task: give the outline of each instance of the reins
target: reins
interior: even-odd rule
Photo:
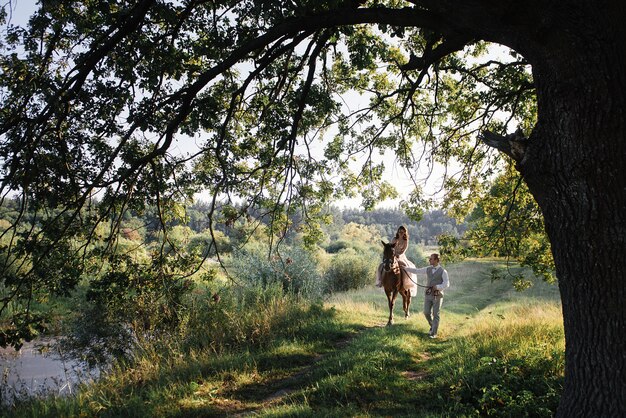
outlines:
[[[397,262],[398,258],[394,255],[393,259],[385,258],[383,258],[383,265],[386,262],[393,266],[397,263],[398,267],[400,271],[398,279],[401,279],[402,274],[402,270],[411,281],[412,282],[419,287],[425,288],[429,288],[429,286],[425,286],[420,284],[413,280],[410,274],[405,270],[402,269],[404,268]]]
[[[428,289],[426,291],[427,296],[428,295],[433,294],[433,288],[429,286],[422,285],[413,280],[410,274],[405,270],[404,271],[405,273],[411,282],[413,282],[416,286]],[[440,296],[441,294],[439,290],[435,289],[434,292],[434,296]],[[402,266],[399,266],[400,271],[402,272],[403,269]],[[400,273],[400,275],[399,279],[401,279],[401,275],[402,273]]]
[[[398,257],[394,256],[393,258],[383,258],[383,265],[388,264],[392,267],[390,271],[393,271],[393,266],[397,264],[398,266],[399,274],[393,273],[400,281],[402,278],[402,270],[413,284],[419,287],[427,289],[426,294],[430,295],[433,291],[431,287],[429,286],[422,285],[413,280],[410,274],[405,270],[403,268],[398,262]],[[438,296],[438,290],[435,290],[435,296]]]

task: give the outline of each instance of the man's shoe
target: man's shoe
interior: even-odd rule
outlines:
[[[429,334],[429,338],[434,339],[438,338],[437,335],[438,334]]]

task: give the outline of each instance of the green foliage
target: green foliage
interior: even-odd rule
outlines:
[[[433,39],[429,31],[393,26],[343,26],[305,33],[290,39],[270,36],[254,39],[285,20],[345,7],[342,1],[286,3],[269,7],[246,1],[233,6],[221,5],[216,9],[206,4],[151,4],[131,11],[129,4],[101,7],[94,3],[66,2],[61,6],[42,5],[26,29],[10,28],[3,57],[4,76],[0,80],[8,95],[3,118],[10,141],[20,140],[24,125],[32,122],[34,157],[43,161],[21,162],[29,167],[15,166],[9,173],[14,186],[51,180],[38,196],[60,202],[83,195],[81,189],[94,190],[106,176],[110,194],[131,201],[158,199],[174,189],[188,197],[203,184],[211,193],[240,195],[258,204],[314,207],[330,198],[362,193],[367,207],[396,194],[393,185],[385,183],[374,148],[393,150],[401,166],[407,167],[414,163],[413,146],[418,138],[424,141],[436,160],[449,161],[453,158],[477,166],[478,154],[470,155],[470,120],[493,119],[491,112],[508,112],[526,121],[532,116],[530,76],[523,61],[513,56],[510,63],[467,64],[466,57],[475,60],[488,50],[480,43],[469,51],[445,58],[427,82],[417,88],[412,72],[402,73],[397,66],[407,61],[410,54],[421,54]],[[191,171],[184,169],[185,156],[165,155],[177,134],[204,137]],[[333,123],[339,127],[322,160],[312,159],[309,148]],[[366,108],[345,116],[338,95],[352,91],[365,97]],[[364,149],[364,163],[357,170],[347,162]],[[436,146],[432,128],[441,124],[443,146]],[[401,2],[373,2],[369,7],[398,8]],[[336,187],[328,178],[336,169],[344,178]],[[117,30],[118,34],[99,49],[100,40]],[[26,108],[42,118],[19,118]],[[255,60],[254,72],[240,64]],[[35,162],[49,170],[30,170]],[[158,136],[156,150],[148,139]],[[450,118],[435,110],[438,103]],[[54,140],[61,136],[67,150]],[[133,17],[123,29],[125,15]],[[21,46],[23,54],[10,53]],[[50,150],[61,148],[58,156]],[[13,80],[24,80],[15,87]]]
[[[388,25],[321,28],[279,34],[283,21],[344,7],[346,2],[239,2],[235,4],[146,2],[139,5],[68,1],[43,3],[26,28],[8,27],[2,45],[0,85],[4,97],[0,118],[2,130],[2,192],[15,192],[19,198],[2,204],[4,239],[2,245],[1,320],[3,345],[33,338],[46,328],[46,320],[30,302],[70,294],[82,277],[86,282],[89,305],[80,307],[75,326],[76,348],[110,339],[110,345],[86,350],[86,357],[101,360],[126,353],[132,344],[177,330],[189,315],[186,300],[194,286],[187,276],[206,266],[202,260],[235,250],[229,270],[234,282],[267,290],[279,286],[284,294],[316,298],[323,292],[359,288],[371,283],[379,255],[379,238],[390,239],[399,225],[410,223],[411,243],[409,258],[421,265],[416,243],[432,244],[439,235],[442,255],[451,262],[463,228],[438,212],[426,212],[432,203],[418,186],[397,210],[351,214],[376,221],[358,226],[346,215],[340,228],[330,227],[326,203],[338,198],[359,196],[367,209],[399,194],[385,178],[385,170],[427,164],[462,164],[459,176],[445,174],[442,185],[448,193],[444,202],[459,219],[475,205],[471,191],[487,191],[501,158],[482,150],[473,139],[480,128],[506,132],[512,120],[529,129],[536,118],[531,75],[523,58],[516,55],[501,64],[483,56],[488,48],[480,43],[445,57],[429,72],[401,71],[399,67],[441,41],[438,33]],[[517,240],[505,239],[482,253],[517,257],[547,279],[551,276],[551,257],[535,206],[517,201],[530,227],[505,221]],[[491,237],[484,232],[502,224],[503,214],[495,210],[511,190],[509,180],[503,180],[477,208],[472,235],[473,249]],[[214,199],[201,212],[185,210],[194,194],[203,189]],[[323,278],[312,254],[322,242],[332,254]],[[344,94],[362,97],[363,108],[345,111]],[[172,145],[185,136],[198,146],[175,154]],[[402,7],[402,2],[368,2],[367,7]],[[323,155],[311,152],[322,144]]]
[[[530,267],[535,275],[548,282],[555,282],[554,265],[549,241],[544,229],[542,213],[520,177],[518,176],[510,165],[506,173],[496,178],[488,194],[479,200],[474,210],[467,220],[469,227],[465,237],[469,241],[474,252],[478,255],[489,255],[513,258],[520,261],[522,265]],[[527,286],[520,279],[513,278],[521,287]]]
[[[351,249],[340,251],[331,258],[329,265],[324,275],[325,291],[331,293],[363,288],[375,282],[375,272],[379,262],[379,258],[374,258],[368,254],[358,253]]]
[[[185,282],[184,275],[199,270],[191,276],[197,285],[204,286],[196,280],[202,275],[214,280],[219,276],[211,265],[216,249],[228,260],[235,245],[249,244],[242,252],[246,262],[235,261],[236,270],[230,270],[234,281],[239,283],[241,270],[246,283],[280,283],[286,291],[314,298],[324,291],[334,292],[344,288],[359,288],[372,282],[373,268],[368,266],[369,260],[379,260],[381,232],[392,237],[398,225],[408,220],[398,209],[379,209],[368,212],[354,209],[339,211],[335,207],[330,225],[322,227],[327,243],[325,252],[316,246],[313,251],[301,249],[304,234],[289,232],[280,245],[280,255],[268,261],[269,248],[262,244],[269,236],[268,220],[252,209],[246,210],[262,220],[241,218],[241,209],[226,207],[224,213],[216,211],[216,219],[235,219],[231,225],[217,224],[220,229],[195,231],[191,225],[204,226],[200,221],[211,208],[201,203],[181,212],[175,204],[173,210],[189,216],[172,216],[166,235],[155,218],[156,209],[147,206],[142,212],[126,212],[121,223],[99,224],[94,227],[90,241],[72,240],[49,253],[55,258],[43,258],[29,276],[37,285],[36,292],[30,293],[27,286],[30,281],[17,279],[16,268],[29,269],[32,265],[32,256],[6,259],[4,295],[15,291],[20,283],[20,298],[13,300],[2,313],[2,324],[6,344],[32,338],[64,328],[69,335],[65,350],[93,362],[102,362],[109,358],[127,354],[131,346],[149,334],[172,332],[186,316],[188,306],[180,301],[194,289],[192,285],[181,294],[179,284]],[[428,212],[420,225],[409,225],[415,243],[421,231],[438,231],[441,225],[452,228],[453,221],[439,213]],[[1,241],[8,246],[11,242],[12,201],[6,201],[0,207],[7,218],[3,223],[9,231]],[[54,302],[69,295],[75,300],[71,304],[72,315],[54,311]],[[408,256],[418,264],[424,258],[414,243],[409,248]],[[302,224],[303,218],[294,215],[289,221],[295,230]],[[85,244],[89,250],[84,257],[76,257],[76,250]],[[15,254],[23,241],[13,241],[11,254]],[[28,229],[28,223],[22,222],[17,225],[18,230]],[[112,240],[109,234],[117,228],[118,234]],[[83,280],[78,292],[74,291],[78,280]],[[152,324],[161,324],[164,328],[158,331]],[[36,299],[28,306],[30,296]],[[167,316],[180,318],[174,322]],[[329,258],[326,252],[337,255]]]
[[[170,268],[175,260],[158,256],[147,263],[135,260],[132,255],[116,255],[110,259],[107,271],[89,281],[85,296],[85,301],[79,305],[77,314],[72,318],[63,344],[66,352],[91,364],[105,364],[113,359],[123,358],[131,354],[134,349],[148,341],[153,341],[176,333],[189,307],[185,302],[186,296],[194,289],[194,283]]]
[[[230,238],[220,231],[214,231],[212,236],[210,232],[206,230],[200,233],[192,235],[189,241],[187,250],[192,254],[199,256],[197,257],[214,256],[218,250],[221,253],[230,253],[232,249]]]
[[[348,223],[352,222],[373,227],[379,231],[376,235],[388,241],[394,237],[398,227],[403,224],[408,228],[411,242],[415,244],[420,243],[427,245],[437,245],[437,237],[442,234],[448,234],[454,236],[460,236],[465,230],[465,225],[457,223],[454,219],[447,216],[443,210],[434,210],[423,213],[419,222],[413,221],[404,211],[403,206],[399,208],[383,208],[367,211],[356,209],[346,209],[342,211],[341,216],[344,222]],[[338,233],[338,229],[333,227],[330,235],[333,240],[340,240],[344,238]],[[377,252],[380,239],[375,237],[371,241],[376,247]]]
[[[263,289],[279,285],[285,294],[301,295],[313,299],[321,295],[322,287],[321,276],[317,268],[317,261],[310,252],[303,248],[283,248],[280,253],[273,252],[265,245],[250,245],[233,253],[232,265],[229,269],[230,274],[234,277],[235,281],[245,286],[259,287]]]
[[[562,389],[564,360],[562,316],[554,287],[541,282],[542,291],[551,290],[547,299],[509,292],[510,287],[501,282],[495,286],[484,280],[485,273],[495,266],[493,262],[474,260],[448,266],[452,276],[458,278],[446,294],[440,340],[427,339],[427,323],[416,316],[391,327],[380,327],[387,315],[387,301],[380,291],[370,286],[362,290],[335,294],[329,299],[326,307],[283,292],[282,286],[276,285],[264,289],[234,286],[218,290],[219,301],[212,297],[213,290],[194,295],[179,338],[169,338],[165,344],[145,344],[132,360],[114,368],[95,383],[83,388],[78,396],[31,401],[8,409],[10,416],[174,416],[178,415],[213,416],[256,413],[269,416],[424,416],[553,416]]]
[[[438,236],[438,243],[440,258],[443,262],[455,262],[462,261],[467,255],[467,250],[460,246],[460,239],[454,236],[447,234],[442,234]]]
[[[208,349],[213,352],[221,353],[244,348],[249,349],[268,346],[280,339],[302,338],[301,329],[328,318],[329,312],[324,311],[319,303],[301,298],[294,294],[284,294],[281,284],[277,283],[263,288],[259,286],[229,287],[219,291],[219,299],[209,294],[194,295],[188,317],[181,332],[182,336],[181,348],[185,350]]]
[[[179,323],[178,310],[163,301],[180,302],[182,278],[200,267],[198,259],[213,253],[191,246],[182,206],[201,190],[212,196],[210,228],[217,201],[244,202],[244,207],[261,210],[259,236],[270,241],[267,258],[272,261],[277,243],[289,238],[295,215],[306,221],[298,227],[304,247],[310,250],[323,241],[324,204],[335,199],[359,196],[365,207],[372,208],[383,199],[399,196],[384,175],[385,169],[410,168],[415,177],[445,165],[441,183],[444,205],[457,220],[476,208],[476,197],[488,194],[495,206],[482,199],[471,236],[474,252],[516,258],[547,280],[553,280],[553,263],[538,209],[508,173],[502,185],[496,184],[507,161],[476,138],[485,129],[504,135],[519,126],[527,132],[535,127],[537,110],[533,75],[545,75],[517,53],[493,60],[481,38],[486,37],[527,50],[533,63],[545,69],[546,57],[558,55],[561,66],[573,45],[556,38],[546,44],[559,53],[553,54],[538,44],[521,45],[515,41],[529,36],[512,36],[497,18],[490,29],[471,16],[501,15],[491,2],[475,2],[472,7],[451,8],[436,2],[423,2],[417,7],[406,7],[407,2],[379,0],[350,2],[333,0],[295,2],[115,1],[43,0],[25,28],[8,25],[0,43],[0,143],[0,196],[17,195],[17,216],[8,228],[11,244],[2,243],[0,295],[1,345],[31,338],[46,324],[32,308],[33,302],[72,291],[87,266],[94,276],[89,297],[119,305],[127,322],[139,297],[139,335],[155,333],[153,318],[165,326]],[[257,275],[246,280],[265,289],[279,283],[284,293],[316,293],[315,286],[297,271],[244,254],[259,264]],[[557,128],[579,108],[564,103],[572,96],[556,95],[556,106],[549,106],[532,138],[563,141]],[[156,207],[148,236],[126,229],[126,242],[117,237],[129,212],[141,213]],[[523,405],[529,394],[513,395],[492,384],[484,394],[485,413],[490,413],[493,398]],[[431,201],[417,188],[402,209],[413,219],[421,218]],[[147,272],[128,270],[146,268],[145,260],[119,260],[135,245],[151,244]],[[531,32],[546,10],[539,8],[531,13],[516,13],[522,23],[516,26]],[[561,92],[560,81],[576,90],[576,80],[540,79],[541,93]],[[500,208],[514,206],[505,196],[515,196],[520,222]],[[111,225],[103,242],[92,242],[99,224]],[[584,181],[594,169],[579,164],[578,177]],[[560,192],[555,184],[542,185],[535,193]],[[236,247],[255,235],[256,228],[231,243]],[[142,304],[161,303],[152,319]],[[0,21],[6,22],[11,1],[1,6]],[[96,212],[88,212],[96,195],[103,199]],[[348,390],[340,401],[357,408]],[[577,188],[569,188],[564,197],[575,200]],[[553,163],[543,177],[559,175]],[[546,210],[557,223],[563,212]],[[100,274],[91,263],[105,260]],[[319,150],[332,136],[332,143],[322,155]],[[444,250],[450,255],[453,242],[447,240]],[[518,288],[528,285],[516,276]],[[606,63],[605,72],[618,73]],[[347,98],[358,98],[354,108]]]
[[[176,269],[194,271],[200,258],[238,247],[251,240],[279,241],[300,233],[299,239],[309,251],[325,241],[326,204],[336,199],[359,196],[367,209],[381,201],[399,196],[394,184],[386,180],[385,170],[415,167],[420,162],[464,165],[459,177],[446,174],[442,182],[455,215],[472,206],[469,190],[483,190],[500,159],[480,149],[472,138],[482,128],[506,132],[513,120],[528,128],[534,120],[534,95],[531,75],[523,58],[513,54],[501,64],[486,56],[487,48],[479,42],[443,58],[428,71],[401,70],[402,65],[444,41],[436,31],[390,25],[384,12],[378,13],[379,25],[342,25],[328,28],[317,12],[339,17],[350,16],[349,5],[344,1],[270,2],[243,1],[234,3],[180,2],[105,3],[72,1],[43,1],[24,29],[9,24],[0,44],[0,89],[4,94],[0,115],[2,195],[16,194],[7,221],[26,214],[34,220],[22,237],[24,251],[9,255],[42,266],[59,262],[54,252],[24,244],[33,242],[59,248],[60,256],[71,246],[78,258],[93,263],[91,238],[104,231],[105,248],[112,253],[143,244],[152,244],[167,257],[179,254]],[[25,278],[30,272],[13,269],[26,290],[29,283],[36,287],[72,290],[83,268],[66,259],[67,276],[53,273],[47,281]],[[425,216],[431,202],[418,187],[405,200],[403,209],[413,220]],[[192,231],[238,229],[238,234],[227,233],[230,242],[192,243]],[[207,219],[183,209],[200,190],[211,197]],[[374,1],[362,5],[397,13],[404,4],[398,1]],[[535,260],[541,260],[546,248],[540,244],[528,247]],[[344,105],[347,95],[362,99],[356,110]],[[432,242],[432,230],[413,235]],[[146,218],[144,225],[130,223],[132,215]],[[12,290],[9,297],[21,299],[24,293]],[[96,194],[100,200],[96,211],[91,211]],[[387,224],[380,235],[393,235]],[[8,4],[0,8],[6,17]],[[118,240],[120,231],[128,242]]]
[[[345,249],[353,249],[356,253],[365,254],[378,253],[381,237],[379,230],[381,226],[377,225],[360,224],[353,222],[344,223],[341,229],[336,228],[332,225],[329,229],[330,235],[330,242],[325,248],[327,252],[333,254]]]
[[[511,359],[500,359],[493,357],[480,357],[471,381],[466,380],[451,386],[449,396],[469,411],[476,411],[482,416],[494,416],[498,417],[521,416],[551,417],[558,406],[559,397],[562,390],[562,376],[545,373],[554,367],[554,363],[551,359],[543,358],[534,353],[522,357]]]
[[[339,240],[331,242],[329,245],[327,245],[325,249],[328,253],[333,254],[335,254],[343,250],[345,250],[349,248],[353,248],[354,244],[353,242],[345,240]]]
[[[17,237],[2,240],[0,247],[0,347],[12,346],[16,348],[21,347],[22,341],[30,341],[44,333],[50,325],[50,319],[45,304],[50,298],[68,296],[80,280],[81,260],[76,254],[76,245],[73,240],[56,238],[54,245],[48,234],[42,234],[27,240],[21,232]]]

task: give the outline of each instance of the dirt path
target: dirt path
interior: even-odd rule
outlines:
[[[281,403],[284,399],[303,388],[301,382],[305,377],[313,372],[320,362],[332,356],[336,356],[339,352],[347,348],[352,342],[366,333],[375,329],[385,328],[387,323],[383,322],[375,325],[366,326],[355,333],[334,343],[331,351],[325,354],[316,356],[308,366],[306,366],[297,372],[279,381],[272,383],[279,388],[270,395],[259,401],[254,408],[250,408],[233,415],[235,417],[242,417],[255,415],[266,409]],[[412,381],[421,380],[429,375],[426,371],[406,371],[401,374],[407,379]],[[419,355],[419,363],[428,361],[431,357],[430,353],[426,352]]]
[[[298,383],[305,377],[312,372],[319,362],[345,348],[357,337],[369,329],[379,327],[378,325],[373,327],[365,327],[360,331],[336,342],[333,346],[333,350],[325,354],[316,356],[309,365],[294,374],[274,383],[274,384],[280,388],[259,402],[255,408],[244,411],[235,415],[235,417],[242,417],[255,414],[255,413],[279,403],[285,398],[303,387]],[[379,326],[384,326],[384,324]]]

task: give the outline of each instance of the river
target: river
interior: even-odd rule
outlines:
[[[35,396],[54,395],[71,395],[79,383],[93,380],[97,376],[97,372],[85,370],[78,361],[64,360],[58,353],[54,351],[53,340],[41,340],[35,342],[25,343],[21,350],[17,352],[12,348],[0,349],[0,403],[11,404],[17,400]]]

